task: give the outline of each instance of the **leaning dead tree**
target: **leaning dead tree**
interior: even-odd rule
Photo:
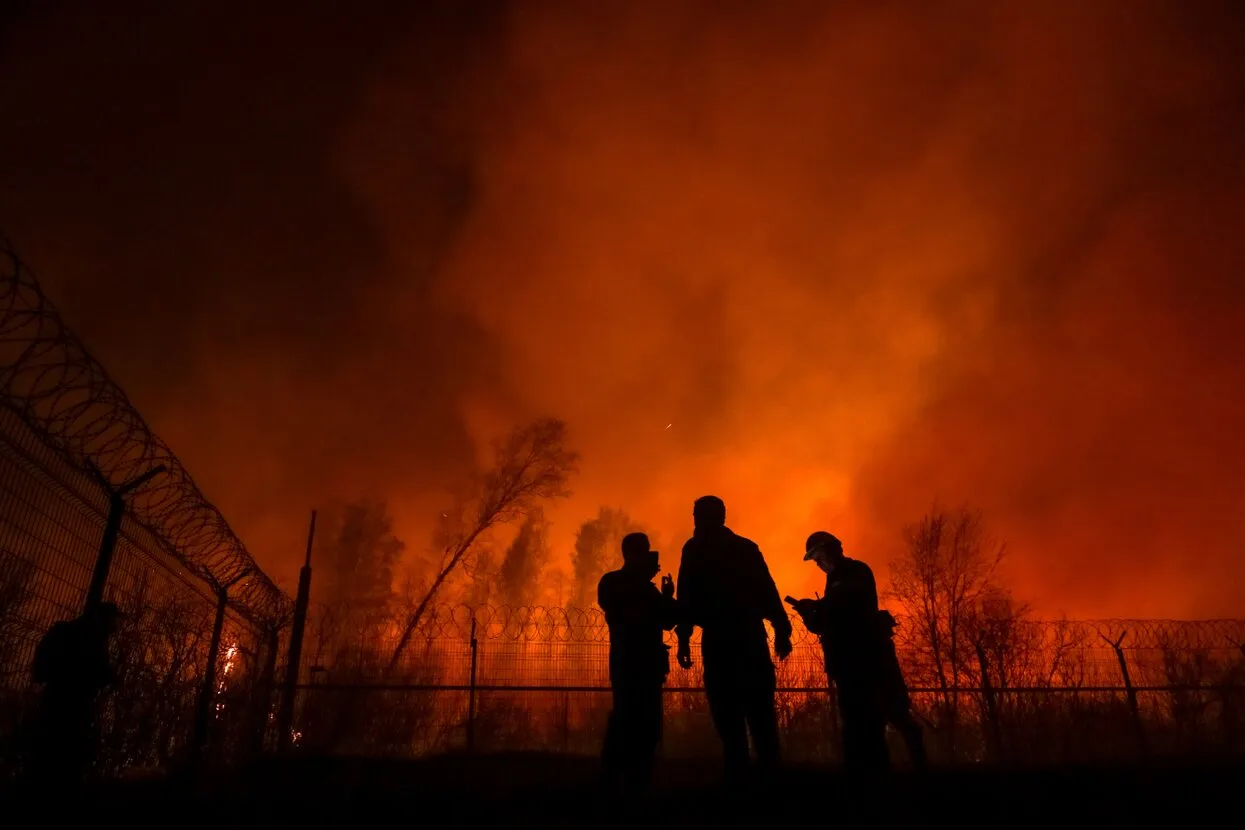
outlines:
[[[437,535],[440,558],[437,572],[428,590],[408,618],[386,669],[386,675],[391,674],[442,587],[454,572],[468,563],[477,543],[493,528],[521,520],[529,515],[545,501],[569,496],[568,481],[577,468],[578,454],[566,448],[566,426],[560,419],[545,418],[516,429],[494,444],[494,461],[491,468],[475,477],[464,495],[457,499],[453,509],[443,514]]]
[[[472,476],[451,509],[442,514],[435,539],[440,552],[438,567],[430,586],[404,621],[402,632],[381,677],[382,681],[391,676],[442,588],[454,573],[469,564],[479,542],[494,528],[520,520],[529,515],[545,501],[568,496],[567,482],[577,468],[578,455],[566,447],[566,425],[559,419],[545,418],[516,429],[493,445],[494,459],[491,467]],[[339,746],[352,734],[365,706],[360,688],[346,695],[329,739],[329,746]]]

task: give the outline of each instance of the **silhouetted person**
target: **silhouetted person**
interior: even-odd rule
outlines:
[[[32,680],[43,685],[37,717],[31,771],[40,783],[52,785],[73,785],[78,783],[93,759],[96,739],[95,703],[100,691],[116,681],[109,653],[109,641],[121,612],[114,603],[105,602],[76,619],[54,623],[37,646],[32,667]]]
[[[728,782],[736,782],[749,766],[748,734],[750,733],[762,775],[772,774],[781,759],[774,702],[776,679],[764,623],[767,619],[775,630],[775,651],[784,661],[791,651],[791,625],[759,546],[725,527],[725,504],[715,496],[705,496],[694,502],[694,534],[683,546],[678,582],[680,616],[678,661],[685,669],[691,666],[690,638],[696,625],[702,628],[701,649],[706,693],[713,722],[722,742]]]
[[[851,774],[875,774],[890,769],[890,758],[885,736],[886,723],[893,723],[904,737],[915,766],[924,766],[925,755],[921,730],[911,715],[910,703],[892,640],[894,620],[890,613],[880,611],[874,574],[866,563],[845,556],[841,542],[828,532],[818,531],[808,537],[804,559],[813,561],[827,576],[825,595],[817,600],[799,600],[792,603],[804,620],[807,629],[821,638],[827,675],[834,682],[843,731],[844,764]]]
[[[672,629],[677,621],[673,582],[669,575],[663,577],[660,592],[651,582],[660,570],[659,552],[651,550],[649,538],[644,533],[631,533],[622,540],[623,567],[603,575],[598,586],[598,603],[604,612],[610,635],[609,663],[613,702],[602,752],[602,764],[608,782],[630,791],[643,791],[649,786],[655,752],[661,738],[663,714],[662,688],[669,672],[669,647],[664,644],[664,631]]]

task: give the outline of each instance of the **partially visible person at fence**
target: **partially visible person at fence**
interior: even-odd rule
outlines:
[[[674,583],[669,575],[663,576],[660,592],[651,580],[660,572],[659,553],[651,549],[650,540],[645,533],[630,533],[622,541],[623,567],[603,575],[598,586],[598,603],[604,613],[610,636],[609,664],[613,701],[602,752],[602,765],[607,785],[631,793],[644,792],[650,784],[655,753],[661,738],[663,714],[662,688],[669,672],[669,647],[665,645],[663,632],[673,629],[677,620],[677,606],[674,596]]]
[[[911,705],[893,644],[894,617],[879,608],[875,577],[868,564],[845,556],[841,541],[826,531],[817,531],[807,538],[804,560],[812,560],[827,576],[824,596],[816,599],[788,600],[810,631],[821,639],[827,675],[834,683],[843,730],[844,763],[850,774],[871,775],[890,770],[890,756],[885,737],[886,724],[891,722],[904,737],[914,766],[923,767],[926,761],[922,733],[911,713]]]
[[[678,663],[686,669],[692,666],[690,639],[696,626],[702,629],[701,649],[705,688],[711,715],[723,747],[726,774],[729,783],[738,782],[750,766],[748,739],[750,731],[762,777],[773,777],[781,757],[775,709],[776,676],[764,623],[768,619],[775,632],[775,652],[782,661],[791,654],[791,625],[760,549],[753,541],[738,535],[726,526],[726,507],[716,496],[703,496],[693,506],[694,532],[683,548],[678,579],[680,618],[678,628]]]
[[[37,645],[32,666],[32,680],[42,686],[31,757],[31,773],[40,782],[52,785],[79,783],[92,762],[97,738],[96,700],[100,692],[115,682],[116,678],[109,651],[111,637],[122,614],[114,603],[104,602],[75,619],[55,623]]]

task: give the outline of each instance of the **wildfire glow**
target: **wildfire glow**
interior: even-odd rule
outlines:
[[[215,709],[217,713],[222,712],[226,705],[223,696],[228,686],[229,678],[236,666],[236,660],[239,649],[238,643],[235,642],[226,648],[221,666],[219,679],[217,685],[217,691]]]
[[[811,597],[820,580],[801,555],[809,531],[830,529],[883,577],[903,531],[937,500],[978,505],[1012,552],[1010,579],[1046,616],[1235,617],[1244,609],[1245,329],[1245,212],[1238,5],[1162,3],[962,3],[493,3],[448,16],[435,4],[408,3],[401,24],[377,10],[350,16],[344,36],[314,15],[187,22],[171,3],[133,23],[133,56],[117,61],[114,31],[50,10],[34,36],[5,41],[3,159],[1,185],[22,250],[51,293],[270,574],[296,585],[308,506],[375,494],[387,500],[411,562],[426,554],[450,488],[504,430],[541,413],[565,419],[584,462],[571,497],[549,514],[551,548],[565,571],[578,527],[602,506],[617,507],[658,532],[664,568],[674,570],[697,495],[723,496],[732,526],[760,543],[782,592]],[[197,56],[235,37],[264,47],[235,50],[236,72],[218,72]],[[81,169],[100,173],[83,189]]]

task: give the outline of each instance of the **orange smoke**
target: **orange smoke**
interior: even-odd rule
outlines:
[[[192,205],[174,255],[136,234],[100,253],[86,230],[105,210],[32,208],[12,219],[33,237],[25,255],[41,273],[88,274],[101,255],[115,272],[149,261],[131,298],[183,268],[190,321],[166,335],[190,351],[174,384],[146,369],[151,346],[65,289],[64,305],[118,375],[261,558],[292,576],[306,509],[329,498],[387,494],[410,547],[422,545],[446,484],[493,432],[542,413],[566,418],[584,459],[574,498],[551,512],[556,549],[569,552],[576,527],[601,505],[619,506],[655,530],[671,571],[697,496],[713,492],[727,501],[730,525],[760,542],[784,593],[811,592],[818,582],[799,556],[808,531],[830,528],[883,575],[902,528],[937,500],[978,504],[1013,551],[1012,580],[1047,613],[1199,617],[1243,614],[1245,350],[1244,216],[1242,23],[1228,4],[1195,17],[1156,1],[1113,10],[1060,2],[1019,10],[987,3],[849,7],[798,1],[769,7],[729,4],[516,4],[503,15],[440,8],[403,23],[364,17],[342,35],[329,21],[291,22],[293,47],[235,43],[237,60],[284,67],[253,74],[281,108],[253,107],[256,126],[225,135],[243,149],[231,168],[239,197]],[[215,115],[235,113],[225,93],[241,81],[187,68],[206,85]],[[49,39],[13,57],[37,77],[52,75]],[[7,138],[10,159],[37,146],[34,129]],[[345,40],[328,69],[302,54]],[[194,137],[175,132],[152,147],[169,155]],[[32,180],[8,174],[18,192],[37,192]],[[257,151],[279,137],[298,152]],[[288,65],[265,52],[288,48]]]

